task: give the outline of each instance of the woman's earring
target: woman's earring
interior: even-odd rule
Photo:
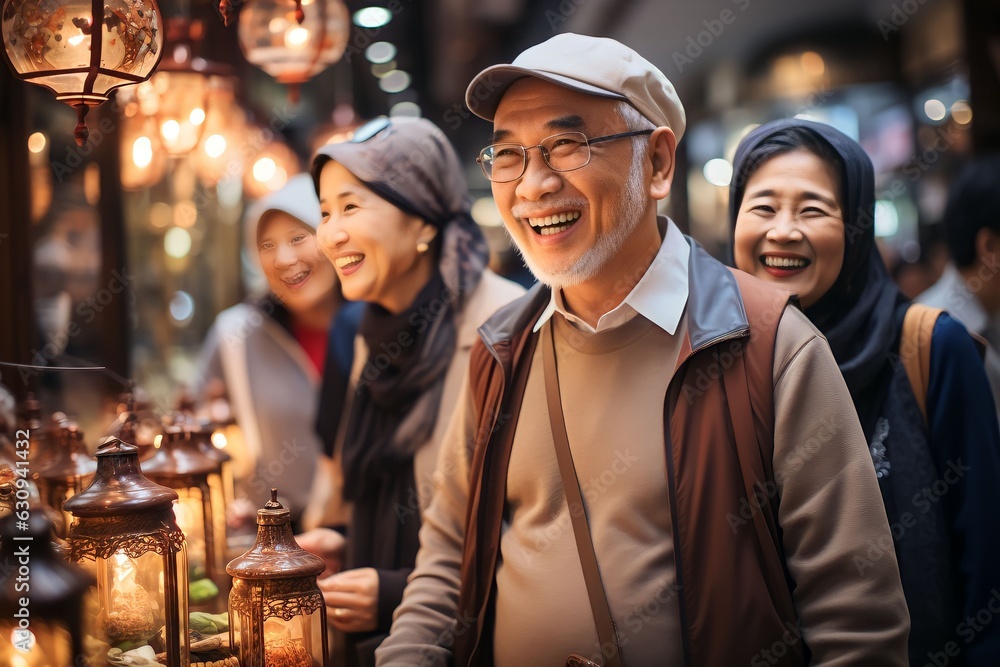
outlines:
[[[416,248],[419,253],[425,253],[427,252],[429,248],[429,244],[425,242],[421,242],[417,244]]]

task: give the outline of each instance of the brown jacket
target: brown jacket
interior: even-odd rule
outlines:
[[[908,622],[887,524],[870,463],[848,393],[825,344],[800,314],[787,325],[786,296],[745,275],[731,272],[692,243],[685,339],[664,407],[669,501],[672,518],[685,662],[690,665],[809,665],[811,636],[819,653],[813,664],[904,664]],[[445,484],[459,477],[468,461],[469,476],[436,497],[425,521],[421,557],[389,638],[379,653],[380,665],[435,664],[452,644],[455,665],[490,665],[491,602],[505,499],[507,462],[526,372],[536,338],[529,331],[549,298],[547,290],[539,288],[498,312],[481,330],[484,344],[474,349],[470,367],[472,423],[465,424],[464,461],[441,470]],[[793,401],[822,400],[815,420],[831,422],[840,439],[819,445],[841,449],[816,453],[775,449],[775,428],[785,444],[793,440],[787,429],[802,427],[801,406]],[[779,374],[796,374],[791,386],[809,389],[793,400],[784,395],[782,409],[799,408],[791,420],[774,414]],[[796,349],[783,353],[780,370],[774,355],[778,322],[796,329]],[[813,462],[829,482],[791,483],[790,476]],[[868,543],[888,543],[888,550],[869,554],[873,570],[858,566]],[[450,632],[428,633],[450,613],[457,621]],[[748,414],[752,405],[753,428],[740,428],[737,413]]]

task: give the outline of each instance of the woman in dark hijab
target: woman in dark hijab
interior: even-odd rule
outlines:
[[[457,401],[477,328],[499,307],[519,296],[524,289],[486,270],[488,251],[484,237],[471,217],[469,197],[460,161],[444,134],[426,119],[379,119],[358,130],[351,141],[324,146],[314,159],[312,172],[320,199],[322,218],[317,234],[321,249],[338,271],[345,299],[364,302],[351,377],[326,378],[335,389],[329,392],[320,428],[343,472],[342,498],[353,505],[343,558],[348,569],[322,581],[332,625],[347,634],[347,664],[374,664],[374,650],[387,632],[415,559],[422,512],[432,496],[439,444]],[[343,548],[342,540],[331,530],[318,529],[301,536],[300,544],[330,558]]]
[[[827,338],[852,395],[868,441],[894,538],[894,546],[911,617],[910,662],[919,666],[942,657],[950,665],[1000,665],[1000,432],[981,358],[965,328],[943,312],[933,323],[926,396],[917,396],[907,376],[905,355],[917,352],[908,346],[899,355],[904,317],[910,305],[891,281],[875,246],[874,223],[875,194],[872,163],[859,144],[830,126],[803,120],[781,120],[756,128],[740,143],[736,154],[730,204],[735,267],[798,294],[806,314]],[[889,545],[873,545],[867,557],[875,562]],[[991,624],[975,618],[992,604]],[[865,574],[866,562],[855,563],[860,576]]]

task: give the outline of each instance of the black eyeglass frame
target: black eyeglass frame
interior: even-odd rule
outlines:
[[[531,146],[526,146],[512,142],[503,142],[489,145],[481,150],[476,160],[480,165],[485,177],[492,183],[506,183],[515,181],[521,178],[526,171],[528,150],[532,148],[538,148],[547,167],[553,171],[563,173],[577,170],[589,165],[592,155],[588,147],[592,144],[628,137],[653,134],[654,129],[644,129],[591,138],[586,137],[583,132],[563,132],[547,137],[539,144]],[[578,135],[584,137],[584,143],[588,148],[588,156],[587,161],[578,166],[567,169],[556,169],[549,161],[549,151],[542,145],[549,140],[564,135]],[[518,175],[512,178],[501,180],[496,180],[488,173],[484,159],[485,152],[496,146],[519,146],[522,150],[522,167]]]

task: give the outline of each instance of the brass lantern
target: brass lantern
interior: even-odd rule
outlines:
[[[11,568],[11,573],[0,582],[0,665],[15,667],[49,667],[79,664],[75,657],[84,654],[82,619],[82,604],[85,593],[94,583],[94,578],[80,568],[65,562],[55,551],[51,542],[50,524],[43,512],[33,511],[24,523],[12,515],[0,523],[0,560]],[[25,562],[28,574],[13,576]]]
[[[2,13],[2,32],[7,58],[18,78],[49,88],[57,98],[77,110],[78,120],[75,134],[78,145],[84,145],[89,135],[84,121],[89,108],[107,101],[110,91],[117,87],[146,80],[159,62],[162,52],[161,16],[155,0],[5,0]]]
[[[142,463],[143,472],[151,480],[173,490],[179,496],[174,508],[177,525],[185,533],[189,564],[190,604],[206,607],[213,611],[222,610],[221,602],[217,601],[220,586],[229,586],[224,571],[226,536],[224,498],[220,463],[205,454],[194,439],[193,427],[181,419],[167,428],[165,437],[155,455]],[[198,583],[206,579],[212,583]]]
[[[65,507],[75,518],[69,533],[70,560],[83,566],[95,575],[96,581],[85,600],[84,617],[87,664],[104,665],[108,655],[120,650],[153,650],[160,662],[170,667],[189,667],[187,576],[187,557],[183,534],[176,524],[172,507],[178,496],[174,491],[151,482],[140,471],[137,447],[111,437],[96,453],[98,464],[94,479],[87,489],[66,501]]]
[[[154,454],[163,437],[162,419],[160,415],[152,409],[148,402],[130,392],[120,395],[116,410],[116,418],[112,426],[107,429],[100,440],[101,444],[115,437],[138,448],[140,460],[146,460]]]
[[[241,556],[231,561],[226,570],[234,578],[229,600],[230,643],[242,667],[329,667],[325,604],[316,580],[326,567],[321,559],[299,548],[294,539],[290,523],[290,512],[277,501],[277,489],[271,489],[271,498],[257,514],[258,534],[253,547]]]
[[[62,520],[55,523],[55,534],[65,540],[72,518],[63,508],[65,501],[84,490],[91,481],[98,465],[90,456],[83,441],[83,436],[76,423],[66,420],[62,425],[54,447],[52,456],[44,467],[38,471],[38,485],[43,502],[61,515]]]
[[[304,8],[292,0],[255,0],[242,8],[239,17],[238,30],[240,45],[246,59],[283,84],[291,84],[294,99],[296,86],[307,81],[341,59],[348,43],[350,24],[348,12],[342,0],[314,0],[302,3]]]
[[[41,404],[32,393],[28,393],[24,401],[19,405],[18,428],[16,435],[16,447],[18,460],[22,462],[27,459],[29,471],[33,474],[39,468],[45,465],[51,453],[51,449],[48,434],[48,429],[43,426],[41,417],[42,413]]]

